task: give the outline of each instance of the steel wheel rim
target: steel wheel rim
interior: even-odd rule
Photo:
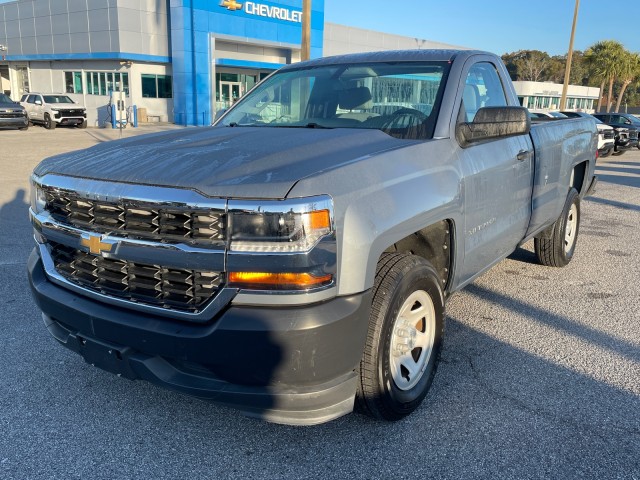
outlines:
[[[389,354],[392,378],[397,388],[404,391],[412,389],[422,378],[431,357],[435,340],[436,324],[435,308],[432,299],[425,290],[416,290],[403,303],[394,322],[390,345],[390,350]]]
[[[564,247],[565,253],[569,253],[575,244],[577,232],[577,216],[578,214],[576,204],[572,204],[568,214],[566,223],[564,243]]]

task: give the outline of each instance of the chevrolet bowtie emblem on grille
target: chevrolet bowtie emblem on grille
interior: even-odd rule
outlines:
[[[81,241],[81,245],[89,248],[90,253],[95,254],[107,253],[111,251],[113,244],[104,242],[102,242],[102,235],[89,235],[88,238],[82,237]]]
[[[242,9],[243,5],[243,4],[238,2],[235,0],[223,0],[220,5],[223,7],[225,7],[229,10],[234,11]]]

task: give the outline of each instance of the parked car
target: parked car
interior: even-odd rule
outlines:
[[[357,409],[379,419],[398,420],[418,408],[432,384],[443,343],[445,300],[532,238],[537,259],[549,267],[567,266],[576,252],[582,199],[593,190],[597,140],[595,122],[581,118],[531,124],[499,56],[481,51],[410,50],[326,57],[283,67],[234,104],[212,127],[167,132],[128,139],[46,159],[33,170],[30,214],[36,242],[28,263],[32,292],[52,336],[91,364],[129,379],[144,379],[178,391],[236,407],[248,415],[282,423],[313,424],[330,420]],[[430,113],[403,105],[415,99],[432,106]],[[388,102],[390,111],[379,114],[370,111]]]
[[[616,135],[620,137],[616,139],[616,151],[614,154],[621,154],[625,151],[636,146],[640,150],[640,144],[638,140],[638,135],[640,131],[640,119],[631,114],[621,113],[597,113],[593,115],[604,123],[613,127],[616,131]]]
[[[54,129],[59,125],[67,125],[76,126],[80,128],[86,128],[87,124],[86,117],[86,110],[83,106],[76,103],[68,96],[64,94],[45,94],[33,92],[22,96],[20,103],[27,111],[29,119],[32,123],[41,123],[48,129]]]
[[[552,119],[550,120],[558,119],[567,118],[567,116],[558,111],[536,110],[529,109],[529,115],[532,120],[547,120]]]
[[[606,157],[615,151],[615,131],[613,127],[605,124],[597,118],[585,112],[567,111],[562,111],[561,113],[570,118],[591,118],[596,122],[596,126],[598,130],[598,151],[600,157]]]
[[[5,94],[0,94],[0,128],[7,127],[17,128],[21,130],[28,130],[29,122],[26,110],[19,103],[15,102]]]

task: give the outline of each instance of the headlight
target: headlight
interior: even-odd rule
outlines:
[[[323,236],[330,235],[333,231],[333,206],[331,198],[327,196],[305,198],[280,201],[257,201],[253,202],[235,201],[229,201],[229,214],[230,250],[240,252],[252,252],[287,253],[308,251],[314,247]]]
[[[59,108],[52,107],[50,108],[51,110],[56,112],[60,110]]]
[[[45,210],[46,204],[46,197],[43,190],[38,183],[32,180],[31,185],[30,204],[31,208],[35,214],[41,213]]]

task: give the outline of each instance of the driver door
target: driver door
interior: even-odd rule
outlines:
[[[461,282],[465,282],[511,253],[525,235],[531,213],[532,180],[534,159],[532,142],[528,134],[498,139],[484,143],[472,144],[466,148],[459,148],[458,153],[464,173],[464,200],[465,216],[464,239],[464,258],[461,275]],[[507,97],[496,66],[489,62],[477,62],[470,66],[467,74],[457,122],[471,122],[480,107],[508,106]]]

